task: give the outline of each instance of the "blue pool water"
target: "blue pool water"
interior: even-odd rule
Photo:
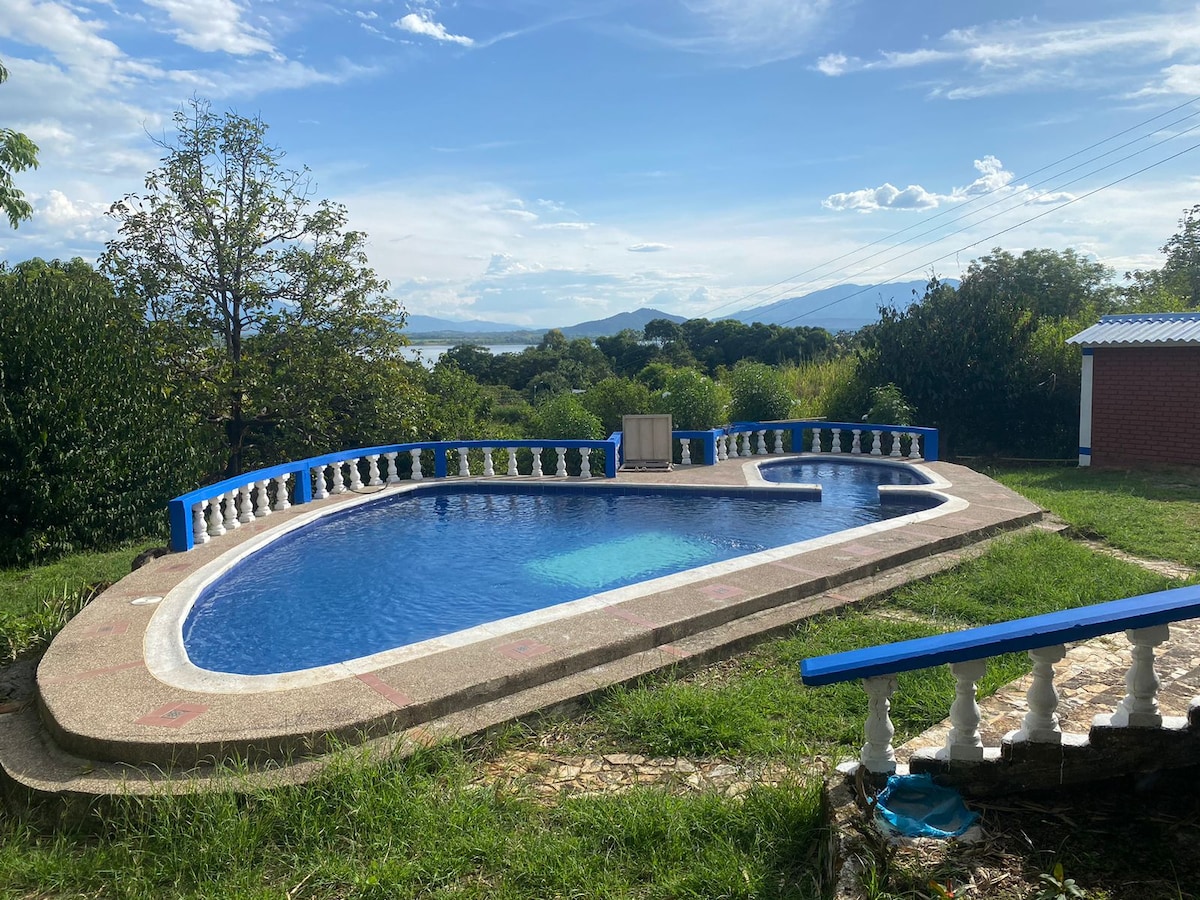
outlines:
[[[802,482],[825,481],[825,498],[774,488],[751,491],[690,489],[685,492],[648,488],[592,489],[579,485],[505,483],[460,485],[445,482],[330,515],[280,538],[238,563],[201,592],[183,626],[184,645],[192,662],[201,668],[237,674],[283,673],[357,658],[661,576],[929,508],[935,501],[913,496],[880,505],[876,486],[906,474],[894,466],[838,466],[816,478],[814,470],[764,466],[764,476]]]

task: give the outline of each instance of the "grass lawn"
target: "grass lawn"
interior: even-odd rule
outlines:
[[[739,657],[681,677],[665,676],[606,692],[582,715],[470,745],[434,748],[409,758],[382,762],[344,761],[307,786],[177,797],[107,799],[65,823],[50,809],[17,809],[0,818],[0,896],[340,898],[353,897],[624,898],[728,897],[815,898],[822,832],[817,759],[851,756],[861,744],[865,697],[857,683],[810,689],[799,683],[798,664],[805,657],[1171,587],[1166,579],[1051,534],[1032,533],[1000,540],[984,556],[923,583],[902,588],[876,607],[821,618]],[[650,756],[774,760],[788,763],[796,779],[732,799],[710,790],[681,793],[642,787],[625,793],[548,799],[517,783],[476,784],[488,759],[511,748],[547,748],[552,752],[635,752]],[[943,719],[953,695],[953,682],[945,668],[904,674],[892,708],[898,743]],[[63,579],[102,580],[99,559],[36,576],[5,573],[0,584],[39,582],[42,591],[62,590]],[[980,690],[989,694],[1027,669],[1019,655],[993,660]],[[1153,504],[1150,524],[1167,535],[1183,529]],[[110,558],[110,578],[125,571],[136,549]],[[1076,492],[1051,480],[1037,487],[1053,499]],[[29,601],[5,599],[2,610],[31,609]],[[1105,536],[1111,520],[1101,517],[1096,530]],[[1085,876],[1068,855],[1069,874]]]

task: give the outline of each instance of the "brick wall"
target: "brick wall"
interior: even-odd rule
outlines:
[[[1150,462],[1200,465],[1200,347],[1120,348],[1099,347],[1094,352],[1093,390],[1092,464],[1098,466],[1119,466]]]

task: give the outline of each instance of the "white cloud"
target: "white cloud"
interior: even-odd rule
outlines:
[[[1130,95],[1135,97],[1159,94],[1172,94],[1188,96],[1195,96],[1200,93],[1200,65],[1190,64],[1179,64],[1170,66],[1162,70],[1160,80]]]
[[[443,25],[433,20],[431,15],[427,10],[422,10],[418,13],[408,13],[394,23],[395,27],[414,34],[431,38],[437,41],[455,43],[463,46],[470,47],[475,43],[473,39],[467,36],[451,34]]]
[[[223,52],[233,55],[243,56],[261,53],[273,53],[274,49],[266,34],[242,21],[242,9],[232,0],[144,0],[148,5],[165,12],[176,28],[172,32],[179,42],[202,52]]]
[[[802,54],[816,35],[826,27],[835,4],[830,0],[681,0],[691,18],[687,27],[676,33],[635,31],[643,37],[679,51],[718,56],[740,65],[757,65],[792,58]]]
[[[848,57],[841,53],[832,53],[818,59],[815,68],[824,74],[830,76],[837,76],[843,74],[852,68],[852,62]]]
[[[626,248],[629,252],[646,253],[660,252],[672,249],[670,245],[661,243],[647,242],[632,245]]]
[[[1013,178],[1013,174],[1004,169],[1002,163],[995,156],[989,155],[972,163],[980,176],[966,186],[954,188],[949,194],[938,194],[918,185],[910,185],[902,190],[887,182],[878,187],[832,194],[821,203],[825,208],[836,211],[854,210],[869,212],[885,209],[921,210],[935,208],[946,203],[956,203],[1001,190],[1009,185]]]

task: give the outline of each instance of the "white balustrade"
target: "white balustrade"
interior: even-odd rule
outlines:
[[[899,458],[902,456],[901,443],[901,432],[892,432],[891,437],[892,441],[891,446],[891,451],[889,455],[892,458]]]
[[[368,486],[375,487],[381,486],[384,483],[381,477],[378,463],[379,459],[379,454],[371,454],[366,457],[368,464]]]
[[[857,428],[852,430],[852,439],[851,454],[856,455],[860,455],[862,451],[861,448],[861,438],[862,430]]]
[[[285,511],[290,508],[291,504],[289,499],[287,483],[291,476],[289,472],[274,478],[276,489],[273,510],[277,512]]]
[[[870,455],[875,456],[882,456],[881,443],[881,436],[882,432],[879,430],[871,430],[872,439],[872,446],[870,451]]]
[[[224,504],[225,509],[224,522],[225,531],[230,531],[239,528],[241,524],[238,517],[237,502],[239,492],[238,489],[233,489],[224,495],[225,499]]]
[[[750,432],[741,432],[742,448],[741,457],[749,457],[753,455],[752,444],[752,436]]]
[[[734,433],[726,436],[727,451],[726,458],[737,458],[739,455],[737,445],[737,437]]]
[[[332,474],[332,485],[330,491],[331,495],[339,495],[347,491],[346,490],[341,462],[331,464]]]
[[[586,448],[580,448],[581,464],[581,468],[580,477],[586,479],[591,478],[590,457],[590,450]]]
[[[782,429],[773,429],[774,445],[773,454],[783,454],[783,435],[784,433]]]
[[[209,501],[205,500],[192,505],[192,520],[193,542],[196,545],[201,545],[208,542],[210,539],[208,532],[208,524],[205,518],[205,509],[209,505]]]
[[[955,699],[951,706],[949,717],[952,726],[947,738],[943,756],[952,760],[981,760],[985,755],[979,728],[982,715],[976,699],[977,684],[986,670],[986,658],[949,664],[955,680]]]
[[[690,446],[691,440],[688,438],[680,438],[681,452],[681,466],[690,466],[691,464]]]
[[[387,467],[386,484],[390,485],[397,483],[401,480],[398,473],[397,462],[398,452],[389,452],[383,455],[387,461]]]
[[[1023,720],[1022,728],[1006,736],[1006,740],[1045,743],[1062,743],[1062,734],[1057,713],[1060,698],[1054,683],[1054,664],[1062,660],[1066,653],[1066,645],[1056,645],[1027,651],[1032,663],[1031,683],[1025,695],[1029,709]]]
[[[813,427],[812,429],[812,434],[811,453],[821,453],[821,445],[820,441],[822,428]]]
[[[462,447],[458,449],[458,475],[462,477],[467,477],[471,475],[469,464],[469,448]]]
[[[919,447],[919,443],[920,435],[917,433],[909,433],[910,441],[910,448],[909,459],[920,459],[921,455]]]
[[[841,439],[842,428],[831,428],[832,435],[831,452],[839,455],[842,452]]]
[[[424,476],[423,473],[421,459],[421,450],[414,448],[409,451],[411,462],[411,480],[418,481],[422,480]]]
[[[543,477],[541,453],[542,447],[532,447],[533,458],[531,474],[532,477]]]
[[[208,502],[208,523],[207,532],[210,536],[217,537],[224,535],[226,531],[223,523],[222,502],[224,498],[224,494],[218,494]]]
[[[860,761],[869,772],[879,774],[896,772],[896,762],[893,744],[894,728],[890,718],[890,700],[897,687],[896,675],[885,675],[863,679],[863,687],[868,696],[868,713],[864,728],[865,741],[860,754]]]
[[[757,432],[756,431],[757,443],[756,455],[767,455],[768,453],[766,441],[766,430],[761,430]]]
[[[251,495],[251,484],[239,486],[237,493],[238,524],[246,524],[254,520],[253,506]]]
[[[517,462],[517,448],[513,447],[508,447],[507,452],[508,462],[506,475],[511,476],[517,476],[519,473]]]
[[[493,448],[487,447],[482,448],[483,460],[483,473],[484,477],[494,477],[495,473],[493,460],[492,456]]]
[[[359,465],[360,459],[355,458],[348,461],[348,466],[350,477],[349,489],[352,491],[361,491],[363,484]]]
[[[567,451],[565,447],[554,447],[557,457],[557,461],[555,475],[557,477],[566,477],[567,473],[566,462],[566,453]]]
[[[1155,648],[1169,638],[1169,626],[1165,624],[1145,628],[1125,630],[1132,647],[1132,662],[1125,679],[1127,692],[1108,723],[1118,727],[1161,727],[1162,720],[1157,699],[1159,681],[1155,668]]]
[[[257,482],[256,485],[254,512],[255,517],[265,517],[271,514],[271,510],[269,502],[268,489],[270,483],[270,479],[264,479]]]

